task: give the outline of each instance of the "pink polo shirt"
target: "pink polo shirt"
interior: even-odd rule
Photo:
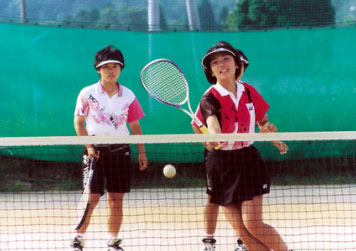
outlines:
[[[195,115],[206,125],[206,121],[209,116],[214,115],[217,117],[220,124],[222,133],[255,133],[256,122],[261,120],[265,115],[269,107],[269,106],[260,94],[252,86],[242,82],[236,82],[237,88],[236,97],[221,85],[217,83],[208,89],[203,96]],[[254,142],[221,142],[221,150],[228,150],[239,149],[250,145]]]
[[[131,90],[117,83],[119,87],[118,93],[111,97],[106,93],[100,81],[97,83],[83,88],[79,94],[76,105],[74,115],[85,116],[86,129],[89,135],[108,135],[117,136],[130,134],[127,124],[144,117],[144,113],[137,99]]]

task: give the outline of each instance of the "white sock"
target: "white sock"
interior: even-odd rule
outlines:
[[[116,240],[119,238],[116,236],[109,235],[108,238],[108,243],[111,243],[111,241]]]
[[[73,236],[73,238],[77,238],[83,240],[84,238],[84,234],[79,233],[75,233]]]
[[[214,234],[207,234],[206,237],[209,238],[214,238]]]

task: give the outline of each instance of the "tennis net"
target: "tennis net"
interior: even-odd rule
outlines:
[[[119,236],[123,241],[122,247],[126,250],[199,250],[206,233],[204,227],[204,211],[208,197],[206,193],[206,174],[204,164],[205,149],[202,142],[223,142],[227,140],[237,142],[254,141],[253,145],[258,149],[271,177],[270,193],[263,195],[263,216],[264,222],[274,227],[292,250],[356,250],[356,215],[352,212],[356,211],[356,159],[355,146],[356,132],[306,132],[304,133],[283,133],[232,135],[154,135],[111,137],[45,137],[23,138],[0,138],[0,250],[70,250],[70,243],[74,234],[73,224],[77,205],[82,193],[82,176],[81,163],[84,144],[93,144],[114,154],[124,143],[131,147],[132,165],[130,171],[131,191],[125,195],[123,205],[123,220]],[[107,244],[107,224],[108,208],[104,194],[93,214],[85,236],[85,250],[96,250],[105,248]],[[234,250],[237,237],[220,208],[215,234],[216,250]],[[149,167],[144,171],[139,171],[137,147],[138,143],[144,143]],[[173,164],[177,172],[176,177],[169,179],[163,176],[162,169],[168,163]],[[279,140],[285,142],[289,148],[289,152],[283,156],[270,142]],[[105,153],[101,152],[103,159]]]

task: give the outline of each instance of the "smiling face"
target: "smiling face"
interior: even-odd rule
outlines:
[[[235,62],[233,55],[227,52],[219,52],[211,56],[210,63],[210,69],[213,77],[215,77],[219,81],[217,82],[235,81],[236,76],[235,75],[236,69],[238,69],[238,67]]]
[[[117,63],[110,63],[102,66],[97,70],[103,82],[116,82],[120,75],[121,71],[121,65]]]

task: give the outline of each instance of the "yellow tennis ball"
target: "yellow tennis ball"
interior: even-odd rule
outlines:
[[[173,178],[176,174],[176,170],[175,167],[171,164],[166,164],[163,169],[163,173],[165,177],[169,178]]]

